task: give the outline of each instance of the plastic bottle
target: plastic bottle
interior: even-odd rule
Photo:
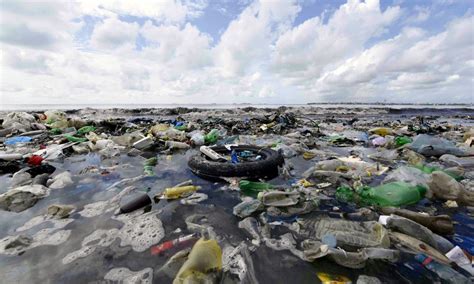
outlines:
[[[92,132],[96,130],[97,129],[93,126],[85,126],[77,130],[76,135],[80,135],[81,136],[90,132]]]
[[[213,271],[220,271],[222,268],[222,251],[216,240],[209,240],[199,239],[193,247],[187,259],[178,272],[172,284],[191,283],[213,283],[207,274]]]
[[[88,141],[88,139],[79,137],[76,137],[72,135],[68,134],[64,134],[64,137],[70,142],[84,142]]]
[[[257,197],[258,193],[260,192],[269,190],[273,188],[273,185],[272,185],[268,183],[260,182],[256,182],[245,180],[240,180],[239,185],[240,191],[244,194],[248,196]]]
[[[383,127],[376,127],[378,128],[373,128],[369,130],[369,133],[372,133],[377,134],[381,136],[384,136],[389,135],[393,133],[393,130],[389,128]]]
[[[200,189],[202,187],[198,186],[189,185],[187,186],[182,186],[176,187],[166,188],[163,193],[163,197],[167,199],[175,199],[179,198],[185,194],[191,193],[196,191]]]
[[[291,206],[297,204],[299,200],[300,195],[298,192],[272,191],[268,191],[266,192],[259,192],[258,195],[258,199],[262,201],[262,203],[266,205],[266,206],[283,207]]]
[[[424,197],[424,195],[426,192],[426,188],[422,186],[414,186],[404,182],[394,182],[372,187],[362,187],[356,190],[360,198],[360,201],[371,205],[377,205],[382,207],[387,206],[398,206],[414,204]]]
[[[156,255],[176,247],[181,247],[187,244],[191,243],[196,240],[195,234],[191,234],[173,240],[167,241],[159,245],[154,246],[150,249],[152,255]]]
[[[131,212],[151,204],[151,200],[148,194],[143,194],[132,200],[120,207],[119,212],[119,214]]]
[[[210,148],[211,147],[205,146],[201,146],[200,148],[200,152],[204,154],[211,159],[216,161],[221,160],[226,160],[225,158]]]
[[[156,166],[157,162],[157,158],[155,157],[147,159],[144,163],[144,173],[148,176],[152,176],[155,174],[154,171],[154,167]]]
[[[385,214],[395,214],[412,220],[428,228],[434,232],[444,235],[446,234],[450,234],[454,232],[454,226],[451,217],[448,215],[442,215],[432,216],[425,214],[411,211],[406,209],[402,209],[391,207],[385,207],[380,210]]]
[[[397,147],[399,147],[412,142],[412,139],[410,137],[404,136],[397,136],[395,139],[395,143]]]
[[[415,259],[419,262],[425,267],[431,271],[435,273],[442,279],[448,283],[458,284],[469,283],[469,279],[450,267],[437,262],[431,258],[423,254],[415,254]]]
[[[209,133],[205,135],[204,140],[206,144],[210,144],[215,143],[218,139],[219,131],[216,129],[212,129]]]

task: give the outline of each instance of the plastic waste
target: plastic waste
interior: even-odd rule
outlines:
[[[205,139],[204,135],[200,132],[196,132],[191,136],[190,140],[193,144],[197,146],[201,146],[205,144]]]
[[[396,147],[400,147],[406,144],[408,144],[412,142],[413,141],[410,137],[404,136],[397,136],[395,139],[395,143]]]
[[[303,236],[318,240],[322,240],[323,236],[330,234],[336,237],[337,242],[337,246],[344,248],[382,247],[387,248],[390,246],[390,242],[387,230],[380,224],[374,221],[360,222],[351,221],[332,218],[322,218],[306,218],[298,219],[297,221],[300,226],[299,233]]]
[[[411,211],[406,209],[402,209],[391,207],[384,207],[379,209],[385,214],[395,214],[412,220],[428,228],[436,233],[443,234],[450,234],[454,232],[454,226],[451,217],[448,215],[443,215],[431,216],[425,213],[420,213]]]
[[[426,227],[411,220],[406,218],[394,215],[392,215],[387,218],[386,223],[387,228],[403,233],[416,238],[424,242],[437,249],[438,249],[437,243],[432,232]]]
[[[347,277],[340,275],[331,274],[320,272],[319,273],[318,271],[317,276],[322,283],[325,284],[350,284],[352,283],[350,279]]]
[[[204,154],[212,160],[218,161],[221,160],[226,161],[226,159],[221,155],[216,152],[209,147],[207,146],[201,146],[200,148],[200,152]]]
[[[458,246],[456,246],[453,248],[448,252],[446,254],[447,257],[454,262],[460,267],[468,272],[473,276],[474,276],[474,268],[472,264],[472,261],[467,257],[465,252]]]
[[[214,144],[212,143],[218,142],[217,141],[219,137],[219,131],[216,129],[212,129],[209,133],[204,136],[205,145],[206,144]]]
[[[387,142],[385,138],[383,137],[379,137],[372,139],[372,145],[377,146],[381,146],[385,145],[386,141]]]
[[[384,179],[383,183],[387,183],[401,181],[415,186],[419,185],[420,186],[428,187],[427,184],[429,180],[430,176],[417,168],[413,167],[406,166],[402,166],[389,173]]]
[[[27,131],[31,129],[31,124],[35,122],[36,120],[34,116],[25,112],[11,112],[13,113],[8,113],[3,119],[2,127],[6,129],[11,128],[22,131]]]
[[[272,184],[261,182],[256,182],[245,180],[240,180],[239,185],[240,191],[244,194],[248,196],[257,197],[258,193],[263,191],[267,191],[274,188]]]
[[[42,165],[30,168],[31,169],[26,170],[26,172],[30,174],[33,178],[37,176],[38,175],[46,173],[48,174],[52,174],[56,169],[54,166],[47,164],[42,164]]]
[[[66,218],[69,217],[70,213],[75,209],[75,207],[70,205],[57,204],[53,204],[47,207],[47,214],[49,218],[60,219]]]
[[[208,274],[212,272],[219,272],[222,268],[222,251],[216,240],[209,240],[199,239],[194,245],[186,261],[178,272],[172,284],[191,283],[213,283]]]
[[[63,136],[70,142],[85,142],[89,140],[87,138],[79,137],[74,136],[69,134],[64,134]]]
[[[418,254],[414,257],[418,262],[422,263],[423,266],[429,270],[435,273],[442,279],[447,283],[459,284],[470,283],[469,279],[450,267],[446,265],[439,263],[430,257],[423,254]]]
[[[44,158],[38,155],[33,155],[29,157],[27,163],[30,165],[37,166],[41,164],[44,159]]]
[[[393,130],[389,128],[383,127],[378,127],[374,128],[368,130],[370,131],[367,132],[375,134],[382,136],[391,135],[393,134]]]
[[[172,150],[176,149],[177,150],[185,150],[191,148],[190,145],[182,142],[172,141],[166,141],[165,143],[165,147],[169,148],[168,149]]]
[[[240,203],[236,205],[233,209],[233,214],[241,218],[243,218],[247,217],[251,215],[255,212],[263,209],[264,207],[261,201],[259,200],[253,199],[251,200],[247,200]]]
[[[159,245],[153,246],[150,250],[152,255],[156,255],[161,254],[171,249],[176,248],[181,248],[188,245],[194,243],[192,242],[196,242],[196,235],[194,234],[190,234],[185,236],[172,240],[168,241],[167,241]]]
[[[6,145],[13,145],[19,143],[28,143],[32,141],[32,138],[27,136],[15,136],[17,137],[12,137],[5,140],[4,143]]]
[[[427,197],[429,198],[433,197],[445,200],[453,200],[460,204],[465,204],[470,206],[474,206],[474,191],[469,191],[464,188],[463,185],[458,182],[453,178],[447,174],[441,171],[436,171],[431,174],[431,179],[428,183],[429,189]]]
[[[151,204],[152,203],[151,198],[147,195],[149,194],[144,193],[126,203],[121,206],[119,210],[119,214],[128,213],[147,206]]]
[[[182,186],[167,188],[164,191],[162,196],[166,199],[176,199],[182,197],[182,196],[190,194],[200,189],[202,187],[192,185],[188,185],[186,186]]]
[[[145,175],[150,176],[151,176],[155,175],[154,170],[154,168],[157,164],[157,158],[155,157],[154,157],[147,159],[144,163],[144,171]]]
[[[421,241],[416,238],[401,233],[395,232],[390,232],[390,237],[391,241],[409,249],[410,250],[416,253],[422,253],[426,254],[440,262],[445,264],[449,264],[450,260],[443,254],[434,248],[427,244]]]
[[[22,159],[23,155],[18,153],[0,153],[0,160],[11,161],[18,160]]]
[[[418,202],[424,195],[426,191],[426,188],[422,186],[415,186],[402,182],[394,182],[385,184],[374,187],[362,186],[353,191],[346,186],[342,186],[337,189],[336,194],[336,198],[346,201],[354,201],[358,203],[370,205],[375,205],[383,207],[388,206],[393,206],[398,207],[398,206],[414,204]]]
[[[153,145],[153,140],[152,138],[147,136],[137,141],[132,145],[133,147],[142,150],[140,149],[144,149],[152,145]]]
[[[457,156],[468,156],[473,154],[467,151],[460,148],[456,147],[454,143],[448,140],[434,136],[429,135],[425,134],[420,134],[414,138],[413,142],[410,144],[409,148],[423,155],[428,157],[433,156],[439,157],[445,154],[451,154]]]
[[[84,126],[77,130],[76,135],[82,136],[83,135],[90,133],[88,132],[93,132],[97,129],[93,126]]]
[[[470,168],[474,168],[474,157],[457,157],[453,155],[447,154],[440,156],[439,160],[443,162],[449,166],[455,166],[465,168],[465,169]]]
[[[39,199],[43,198],[49,193],[48,189],[44,186],[40,185],[27,185],[19,187],[10,190],[0,195],[0,208],[7,211],[20,212],[35,205]]]
[[[268,191],[264,192],[259,192],[257,196],[260,201],[265,205],[268,206],[281,207],[285,207],[297,204],[298,203],[300,198],[300,194],[297,192],[274,191],[273,191]]]
[[[73,184],[72,177],[71,173],[66,171],[64,172],[59,174],[55,176],[50,180],[48,182],[48,187],[52,189],[60,189],[68,186],[72,184]]]

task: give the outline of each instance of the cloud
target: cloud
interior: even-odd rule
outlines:
[[[316,17],[310,19],[283,34],[276,42],[272,62],[273,70],[291,83],[306,85],[315,81],[325,70],[362,51],[368,40],[381,34],[387,26],[397,19],[400,12],[398,7],[389,7],[385,11],[381,11],[378,0],[362,2],[351,0],[339,8],[329,19],[325,25],[320,18]]]
[[[351,93],[361,85],[368,84],[379,85],[381,90],[398,91],[424,90],[437,88],[472,78],[473,66],[469,63],[472,59],[472,51],[474,47],[474,31],[471,26],[474,19],[472,16],[466,16],[448,24],[445,31],[428,37],[423,30],[415,28],[407,28],[395,37],[381,42],[366,50],[360,54],[350,58],[335,68],[323,74],[318,80],[315,89],[322,91],[328,91],[332,93],[344,92]],[[425,99],[429,98],[430,94],[426,94]],[[374,92],[374,96],[380,95]],[[468,88],[467,92],[473,91]]]
[[[207,7],[208,2],[204,0],[190,0],[186,1],[164,0],[142,0],[138,1],[118,0],[97,0],[93,1],[85,0],[80,0],[79,5],[81,10],[84,14],[102,17],[109,17],[115,15],[128,15],[138,17],[151,18],[158,21],[168,23],[181,23],[189,18],[193,19],[202,15],[202,11]]]
[[[223,31],[215,40],[201,29],[197,17],[206,17],[206,11],[217,8],[212,6],[207,9],[208,1],[133,1],[111,1],[41,2],[3,1],[1,7],[0,47],[2,51],[0,63],[0,102],[5,103],[239,103],[247,102],[270,103],[298,103],[325,101],[459,102],[469,102],[474,92],[474,33],[472,12],[447,18],[441,28],[430,28],[431,16],[439,14],[437,6],[411,8],[403,5],[403,10],[397,6],[382,8],[378,0],[361,1],[351,0],[340,6],[325,6],[323,14],[294,23],[303,16],[301,5],[309,7],[314,4],[294,1],[246,1],[239,4],[229,3],[223,4],[232,21],[220,27]],[[214,20],[205,19],[207,24],[216,24]]]
[[[215,62],[221,72],[225,76],[232,76],[241,75],[245,72],[266,59],[271,50],[272,41],[282,32],[290,27],[291,23],[294,19],[301,8],[295,3],[291,1],[255,1],[242,12],[237,19],[233,20],[222,35],[220,41],[214,50]]]
[[[71,7],[71,4],[64,2],[45,2],[17,1],[2,1],[1,9],[0,24],[2,28],[0,30],[0,41],[6,44],[13,45],[17,45],[34,49],[54,49],[71,47],[73,39],[72,33],[80,26],[71,20],[77,15]]]
[[[135,48],[135,42],[140,26],[136,23],[131,23],[123,22],[113,16],[112,18],[105,19],[102,23],[96,25],[94,29],[90,39],[92,47],[99,49],[115,49],[126,46],[128,48]]]

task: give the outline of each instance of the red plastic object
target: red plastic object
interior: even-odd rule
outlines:
[[[28,164],[36,166],[40,165],[44,159],[40,156],[36,155],[31,156],[28,160]]]

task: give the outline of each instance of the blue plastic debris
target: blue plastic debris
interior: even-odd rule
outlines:
[[[26,143],[31,142],[32,138],[27,136],[15,136],[17,137],[12,137],[5,140],[4,144],[7,145],[13,145],[19,143]]]

